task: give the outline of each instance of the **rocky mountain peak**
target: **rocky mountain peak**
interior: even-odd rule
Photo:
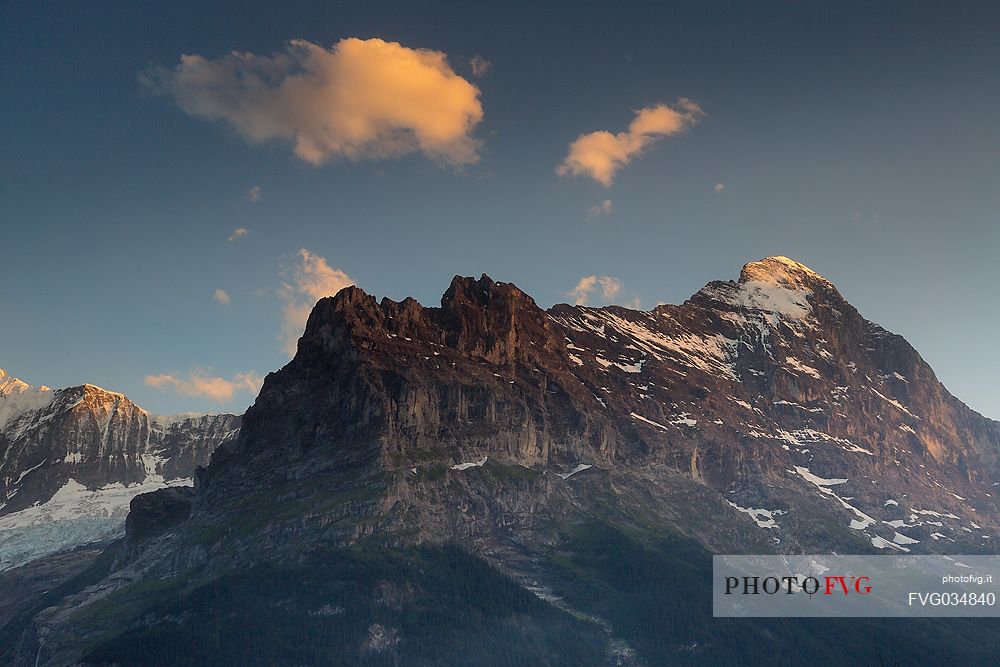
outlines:
[[[784,256],[771,256],[763,259],[745,264],[741,271],[739,281],[740,283],[761,282],[776,284],[792,288],[807,288],[818,282],[832,285],[829,281],[805,265]]]
[[[28,384],[15,377],[11,376],[4,370],[0,368],[0,396],[6,396],[13,393],[18,393],[30,387]]]
[[[529,351],[528,340],[533,345],[545,342],[551,338],[547,316],[531,297],[511,283],[496,282],[484,274],[478,279],[456,276],[442,298],[440,317],[448,345],[460,351],[482,357],[491,363],[502,364],[518,358],[527,358]]]
[[[382,318],[377,313],[379,306],[374,297],[368,294],[362,289],[352,285],[342,289],[335,295],[319,300],[311,312],[306,325],[305,336],[318,335],[324,328],[335,327],[372,326],[374,322]]]
[[[380,301],[353,285],[319,301],[311,313],[299,346],[299,360],[312,359],[346,347],[356,352],[363,349],[376,354],[396,354],[418,345],[442,346],[497,364],[504,364],[516,358],[525,358],[533,347],[555,349],[550,323],[546,314],[531,297],[511,283],[496,282],[485,274],[478,278],[455,276],[442,298],[440,308],[426,308],[411,297],[397,303],[385,297]]]
[[[96,385],[88,383],[85,383],[75,388],[86,394],[96,395],[112,399],[116,398],[128,400],[124,394],[112,391]]]
[[[495,282],[487,274],[482,274],[478,280],[472,277],[455,276],[442,298],[442,307],[447,309],[458,304],[473,304],[486,308],[495,307],[503,304],[508,306],[518,304],[528,306],[535,306],[534,300],[512,283]]]
[[[126,396],[89,383],[56,390],[31,386],[4,372],[0,378],[0,572],[44,554],[111,537],[121,531],[131,497],[174,484],[190,484],[197,466],[206,464],[216,446],[237,436],[241,419],[234,415],[182,415],[158,418],[136,405]]]
[[[748,263],[742,268],[738,281],[713,281],[692,297],[691,303],[701,307],[747,313],[774,323],[780,320],[792,326],[833,318],[839,322],[841,314],[850,313],[860,321],[860,317],[831,282],[805,265],[783,256],[775,256]]]
[[[34,387],[0,369],[0,429],[4,428],[7,424],[25,412],[43,407],[51,401],[55,394],[46,386]]]

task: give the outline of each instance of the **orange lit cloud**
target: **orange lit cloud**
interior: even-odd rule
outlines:
[[[196,368],[188,373],[186,377],[180,377],[172,374],[150,375],[144,378],[145,385],[159,389],[169,389],[186,396],[207,399],[217,403],[228,403],[236,393],[247,393],[254,397],[259,391],[263,382],[263,378],[255,373],[238,373],[231,379],[209,375],[200,369]]]
[[[602,130],[582,135],[570,144],[569,153],[555,171],[560,175],[583,175],[592,178],[605,186],[611,185],[618,170],[662,138],[682,133],[698,122],[704,113],[697,103],[682,97],[672,108],[664,103],[638,110],[627,131],[615,134]]]
[[[478,78],[485,76],[492,67],[492,63],[478,54],[470,59],[470,65],[473,75]]]
[[[213,297],[219,304],[224,305],[228,305],[230,302],[230,296],[226,290],[220,288],[216,288],[213,293]]]
[[[330,267],[326,259],[302,247],[298,254],[299,262],[294,268],[289,282],[283,283],[279,294],[283,302],[283,319],[280,337],[283,350],[290,355],[295,353],[298,338],[303,331],[309,315],[316,302],[323,297],[334,295],[345,287],[353,285],[355,281],[345,272],[337,268]]]
[[[573,299],[575,305],[587,305],[591,297],[599,291],[604,300],[610,300],[619,295],[624,287],[623,283],[617,277],[590,275],[580,279],[574,289],[566,293],[567,297]]]
[[[412,48],[375,38],[366,40],[351,38],[340,41],[328,49],[305,40],[291,40],[283,52],[267,57],[239,51],[212,60],[199,55],[184,55],[174,69],[158,67],[141,74],[140,80],[149,91],[171,97],[182,110],[195,117],[226,122],[252,144],[275,140],[291,142],[295,156],[315,166],[335,157],[355,159],[394,157],[413,152],[456,166],[477,162],[479,143],[471,134],[484,115],[477,87],[454,72],[443,52]]]
[[[245,228],[241,227],[236,227],[233,232],[228,238],[228,242],[233,242],[238,241],[243,238],[249,234],[249,230]]]
[[[606,199],[601,202],[591,207],[588,211],[588,220],[602,216],[610,215],[613,211],[613,203],[611,199]]]

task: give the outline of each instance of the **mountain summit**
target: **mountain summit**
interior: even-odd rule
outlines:
[[[830,282],[808,267],[796,261],[784,256],[771,256],[758,261],[746,263],[741,271],[739,281],[743,283],[754,282],[771,282],[798,287],[812,283],[821,283],[831,286]]]
[[[447,664],[467,641],[468,618],[486,619],[475,630],[511,638],[502,649],[484,640],[489,665],[511,646],[528,647],[509,664],[726,664],[768,659],[794,664],[809,657],[795,652],[797,625],[732,626],[705,616],[708,553],[994,553],[1000,545],[1000,424],[980,416],[949,394],[909,343],[859,315],[830,282],[792,259],[773,257],[745,265],[738,280],[712,282],[684,303],[643,310],[558,305],[545,311],[514,284],[456,276],[437,307],[374,298],[354,286],[316,303],[292,361],[268,377],[237,438],[218,447],[190,497],[163,490],[134,504],[128,534],[68,597],[33,611],[5,631],[18,639],[14,657],[33,663],[144,661],[143,646],[197,644],[203,627],[254,628],[258,651],[250,661],[324,662],[292,648],[273,655],[276,628],[314,627],[331,641],[329,653],[372,664]],[[828,661],[861,663],[871,658],[852,642],[830,639]],[[997,656],[1000,646],[983,636],[962,649],[972,663]],[[929,629],[902,643],[924,659],[940,649]],[[440,612],[431,647],[413,617]],[[461,582],[468,594],[451,598],[445,581]],[[244,572],[259,577],[249,598]],[[588,646],[580,657],[567,646]]]

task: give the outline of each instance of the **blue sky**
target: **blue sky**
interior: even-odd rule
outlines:
[[[997,278],[1000,243],[1000,85],[1000,8],[989,3],[790,3],[509,4],[213,3],[13,3],[6,3],[0,75],[0,367],[32,383],[64,386],[87,381],[124,392],[154,412],[242,410],[253,400],[245,388],[289,359],[281,337],[288,315],[310,299],[309,280],[346,274],[369,293],[436,304],[454,274],[490,276],[518,284],[545,306],[567,299],[581,278],[601,275],[618,281],[614,302],[680,303],[709,280],[735,278],[744,262],[775,254],[791,256],[830,278],[863,314],[909,339],[954,394],[989,416],[1000,417]],[[468,130],[442,141],[400,146],[385,138],[360,146],[327,146],[319,165],[305,161],[275,123],[253,126],[272,139],[251,143],[244,106],[211,120],[181,107],[206,101],[206,90],[180,87],[175,77],[182,53],[222,65],[231,50],[267,57],[288,53],[288,40],[308,40],[334,68],[349,62],[336,45],[349,38],[398,42],[401,55],[425,48],[446,56],[450,84],[475,86],[459,90],[453,108]],[[601,130],[623,134],[641,109],[683,110],[682,98],[698,105],[697,119],[651,136],[604,185],[585,173],[556,174],[578,136]],[[491,65],[477,76],[470,62],[476,55]],[[249,231],[237,241],[227,240],[238,227]],[[158,85],[140,83],[159,72]]]

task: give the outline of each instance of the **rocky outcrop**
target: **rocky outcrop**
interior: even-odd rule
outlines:
[[[195,489],[185,486],[163,488],[154,492],[139,495],[131,500],[129,512],[125,526],[127,544],[134,545],[148,538],[161,534],[189,518]]]

